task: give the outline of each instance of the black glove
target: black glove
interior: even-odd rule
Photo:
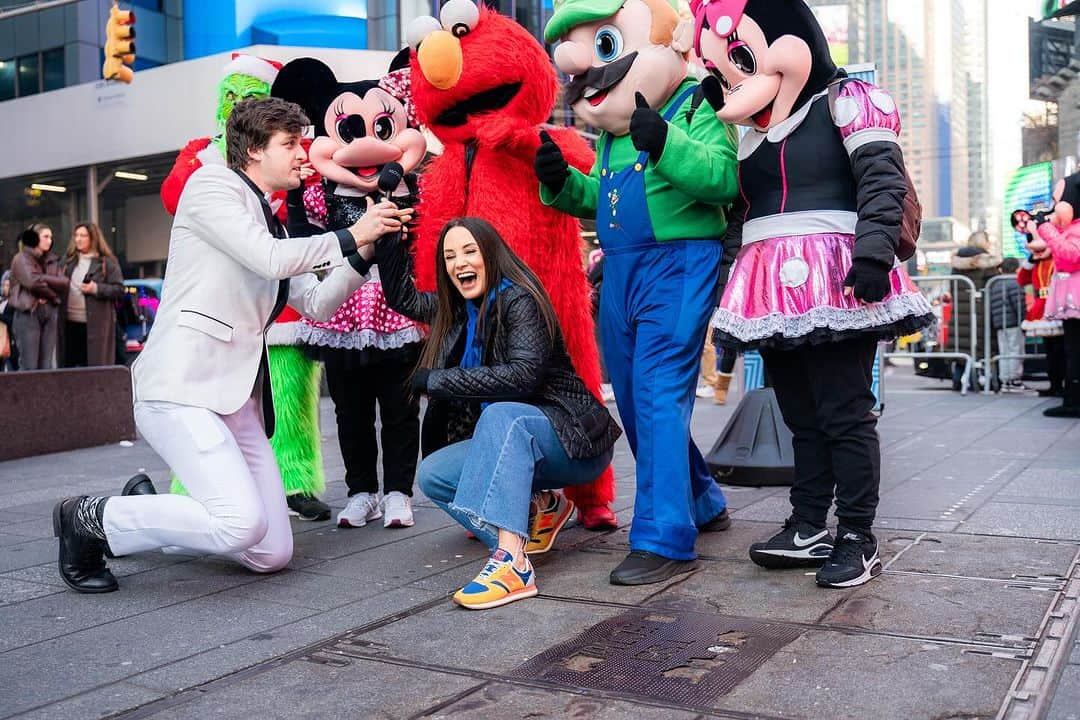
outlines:
[[[877,261],[866,258],[855,258],[851,269],[844,280],[844,287],[853,287],[853,293],[856,299],[871,303],[879,302],[887,296],[891,289],[890,273],[891,267]]]
[[[649,107],[648,103],[640,92],[635,92],[635,99],[637,107],[632,115],[629,128],[633,144],[640,151],[648,152],[653,162],[658,162],[665,146],[668,129],[667,123],[658,112]]]
[[[537,151],[534,163],[534,169],[537,177],[553,194],[561,192],[570,173],[568,164],[560,149],[547,132],[542,130],[540,134],[541,144]]]
[[[418,368],[414,373],[410,379],[410,388],[411,392],[414,396],[426,393],[428,388],[428,380],[431,370],[427,368]]]
[[[714,75],[709,75],[702,80],[701,85],[702,91],[706,100],[716,113],[721,111],[725,105],[725,94],[722,86],[718,79]]]

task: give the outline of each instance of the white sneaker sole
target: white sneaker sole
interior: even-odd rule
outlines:
[[[404,528],[411,527],[415,524],[413,519],[403,519],[395,518],[393,519],[388,519],[384,521],[384,528]]]
[[[337,519],[337,524],[339,528],[359,528],[363,527],[368,523],[382,518],[382,512],[380,511],[369,515],[359,521],[355,521],[339,515]]]
[[[520,600],[536,596],[538,593],[537,587],[533,585],[499,599],[485,603],[475,604],[467,604],[459,600],[455,597],[454,602],[464,608],[472,610],[480,610],[489,609],[502,606]]]

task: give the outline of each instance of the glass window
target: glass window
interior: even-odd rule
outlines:
[[[36,54],[19,57],[17,60],[18,92],[19,97],[37,94],[40,90],[40,73],[39,64],[40,60],[39,55],[35,53]]]
[[[15,79],[16,71],[16,67],[14,59],[8,59],[0,60],[0,101],[13,99],[16,95],[16,83]]]
[[[65,86],[65,55],[63,47],[42,52],[43,86],[43,90],[47,91],[59,89]]]

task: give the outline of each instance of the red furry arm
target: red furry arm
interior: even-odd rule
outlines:
[[[201,166],[201,162],[196,158],[197,154],[208,146],[211,138],[198,138],[190,141],[179,153],[172,169],[162,185],[160,193],[164,208],[170,215],[174,216],[183,190],[189,177]]]
[[[566,128],[564,129],[550,130],[550,135],[559,147],[570,166],[575,168],[588,176],[595,162],[595,153],[585,140],[574,129]]]

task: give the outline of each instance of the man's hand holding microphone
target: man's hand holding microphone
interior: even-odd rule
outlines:
[[[399,208],[392,202],[386,199],[376,203],[369,195],[366,199],[367,207],[365,214],[348,229],[355,240],[357,249],[362,253],[366,247],[370,252],[370,247],[381,237],[386,234],[401,231],[405,225],[413,218],[413,208]]]

